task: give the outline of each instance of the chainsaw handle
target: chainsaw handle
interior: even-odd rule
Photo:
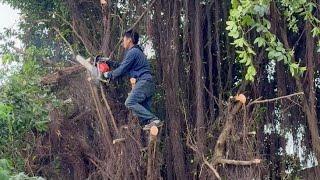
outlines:
[[[110,83],[110,79],[105,79],[107,80],[100,78],[98,78],[100,81],[105,83],[108,84]]]
[[[106,57],[101,57],[100,56],[99,61],[107,61],[111,59],[107,57]]]
[[[95,57],[95,64],[99,62],[100,61],[106,61],[110,60],[110,58],[101,56],[102,55],[99,55]]]

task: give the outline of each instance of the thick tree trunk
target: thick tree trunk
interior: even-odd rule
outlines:
[[[160,42],[161,46],[157,49],[161,49],[161,61],[163,69],[163,81],[165,90],[166,120],[168,127],[169,140],[166,142],[171,142],[167,145],[172,155],[172,162],[167,162],[167,164],[173,164],[167,166],[173,168],[174,175],[176,179],[183,179],[187,177],[186,172],[184,149],[182,143],[183,143],[181,135],[182,130],[181,123],[183,119],[182,116],[179,102],[180,102],[178,93],[180,88],[179,85],[179,65],[180,61],[179,46],[179,18],[180,4],[177,0],[172,3],[167,4],[174,8],[171,14],[170,9],[166,9],[163,16],[159,15],[159,14],[154,17],[159,18],[163,17],[167,24],[162,24],[163,20],[162,19],[158,19],[155,21],[159,22],[158,26],[164,26],[164,30],[169,33],[170,31],[170,35],[161,37]],[[155,8],[167,8],[158,6]]]
[[[202,38],[201,17],[202,11],[200,6],[200,2],[199,1],[195,1],[195,11],[196,15],[195,20],[195,30],[193,35],[194,39],[194,72],[196,91],[195,89],[196,97],[196,127],[197,135],[196,133],[197,141],[197,145],[199,149],[200,152],[203,153],[205,149],[205,132],[206,128],[205,126],[204,105],[204,95],[203,90],[204,92],[203,75],[202,58],[201,51],[203,46],[202,43]]]
[[[310,23],[306,23],[306,56],[307,74],[306,72],[307,80],[307,85],[305,91],[305,97],[303,103],[304,110],[306,114],[307,118],[308,126],[311,134],[312,146],[318,160],[319,162],[320,158],[320,145],[319,132],[317,115],[316,108],[316,99],[315,95],[314,78],[314,67],[315,61],[314,56],[315,58],[314,51],[315,47],[314,44],[315,44],[311,34],[311,25]]]

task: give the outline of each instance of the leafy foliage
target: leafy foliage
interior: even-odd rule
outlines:
[[[237,51],[239,62],[243,64],[247,67],[247,72],[245,78],[247,80],[253,81],[256,73],[254,66],[253,57],[256,55],[253,44],[255,44],[257,45],[257,48],[264,48],[268,53],[268,59],[278,61],[283,61],[288,66],[292,76],[300,75],[307,69],[304,67],[300,67],[299,63],[295,62],[294,57],[294,49],[286,49],[281,41],[277,37],[277,36],[270,31],[271,27],[271,22],[266,18],[269,14],[272,1],[268,0],[257,1],[245,0],[232,0],[232,8],[230,12],[229,21],[226,22],[229,34],[234,40],[232,44],[238,49]],[[319,35],[319,20],[311,14],[315,6],[312,2],[306,2],[306,0],[299,0],[291,1],[283,0],[279,2],[285,10],[284,15],[287,19],[289,25],[289,29],[294,32],[298,32],[298,27],[297,23],[299,18],[294,15],[298,14],[305,17],[303,19],[309,22],[313,25],[312,33],[314,37]],[[249,33],[253,29],[255,29],[259,36],[255,38],[253,43],[250,42]]]
[[[13,169],[14,169],[11,164],[7,159],[0,159],[0,179],[3,180],[44,180],[43,178],[39,177],[30,177],[26,175],[26,174],[22,172],[17,174],[12,173]]]
[[[43,50],[38,50],[33,47],[27,49],[22,61],[16,61],[13,63],[4,64],[2,75],[2,83],[0,97],[0,156],[5,157],[14,162],[14,167],[21,170],[23,166],[22,158],[19,152],[22,147],[27,148],[32,146],[32,140],[25,141],[26,135],[32,133],[39,133],[47,131],[48,115],[48,111],[45,106],[50,102],[54,101],[55,99],[47,88],[41,87],[39,83],[40,78],[45,72],[36,61],[37,57],[43,55]],[[10,76],[6,76],[7,72],[10,72]],[[5,54],[5,61],[8,62],[6,58]]]

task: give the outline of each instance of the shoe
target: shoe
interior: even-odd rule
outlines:
[[[158,119],[154,119],[156,120],[152,120],[147,124],[143,127],[143,130],[151,130],[149,129],[153,126],[160,127],[163,125],[163,122]]]

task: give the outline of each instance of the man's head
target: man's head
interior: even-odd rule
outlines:
[[[126,32],[125,33],[123,37],[123,47],[126,49],[128,49],[137,44],[139,40],[139,34],[136,32],[132,30],[130,30]]]

